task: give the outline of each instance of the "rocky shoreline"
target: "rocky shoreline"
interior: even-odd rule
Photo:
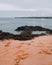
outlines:
[[[26,26],[16,27],[18,28],[14,31],[22,31],[27,30],[38,31],[49,31],[51,34],[52,30],[50,29],[39,26],[30,26],[24,25]]]
[[[20,26],[22,27],[18,27],[15,31],[23,31],[19,34],[12,34],[8,32],[2,32],[4,31],[0,30],[0,40],[6,39],[10,39],[21,40],[29,40],[34,38],[35,37],[42,36],[48,34],[52,35],[52,30],[50,29],[45,28],[38,26]],[[33,31],[45,31],[47,33],[36,34],[32,34]]]

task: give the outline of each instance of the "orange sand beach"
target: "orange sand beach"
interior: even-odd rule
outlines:
[[[26,41],[12,40],[14,39],[4,40],[0,40],[0,65],[52,65],[52,35],[47,35],[43,36],[40,36],[35,38],[31,40]]]

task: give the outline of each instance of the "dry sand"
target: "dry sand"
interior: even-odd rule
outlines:
[[[52,65],[52,35],[45,35],[47,36],[43,36],[37,37],[31,40],[27,41],[11,40],[13,39],[7,40],[1,40],[0,43],[0,65]]]

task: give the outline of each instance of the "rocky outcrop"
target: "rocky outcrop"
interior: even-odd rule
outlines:
[[[14,37],[14,35],[7,32],[0,32],[0,40],[3,39],[9,39]]]
[[[20,34],[16,34],[16,35],[6,32],[4,32],[0,31],[0,40],[9,39],[22,40],[29,40],[34,38],[35,37],[44,35],[46,34],[31,34],[31,32],[25,31],[24,31]]]
[[[31,30],[31,32],[34,31],[46,31],[46,33],[51,34],[52,34],[52,30],[50,29],[39,26],[20,26],[22,27],[18,27],[15,31],[22,31]]]
[[[2,30],[0,30],[0,40],[6,39],[10,39],[21,40],[29,40],[34,38],[35,37],[36,37],[48,34],[52,34],[52,30],[38,26],[23,26],[19,27],[15,30],[18,31],[23,31],[19,34],[17,34],[15,35],[8,32],[2,32]],[[33,31],[46,31],[46,33],[36,34],[32,34]]]

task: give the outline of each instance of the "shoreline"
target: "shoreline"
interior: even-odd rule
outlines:
[[[22,26],[17,28],[16,30],[15,28],[16,33],[18,31],[23,31],[19,34],[12,34],[8,32],[3,32],[1,29],[0,32],[0,40],[7,39],[22,40],[30,40],[34,38],[35,37],[47,35],[52,35],[52,29],[45,28],[40,26],[29,26],[25,25],[27,26]],[[41,34],[32,34],[33,30],[34,32],[39,31],[39,32],[44,31],[45,33],[42,32]]]
[[[35,38],[40,36],[51,35],[52,35],[52,34],[43,34],[45,33],[39,34],[26,34],[28,33],[24,34],[25,33],[19,34],[12,34],[8,32],[4,32],[0,31],[0,40],[8,39],[21,40],[30,40],[34,38],[35,36]]]
[[[31,34],[32,32],[32,30],[28,28],[24,31],[21,32],[23,33],[17,34],[15,35],[8,32],[4,32],[0,31],[0,65],[2,64],[3,65],[52,65],[52,32],[51,30],[51,34],[49,34],[50,30],[46,32],[49,32],[47,33],[43,34],[45,33],[39,34]],[[40,30],[39,28],[38,30]]]

